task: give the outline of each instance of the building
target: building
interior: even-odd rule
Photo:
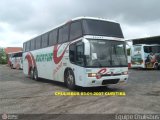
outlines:
[[[15,52],[22,51],[22,48],[20,47],[9,47],[5,48],[5,53],[8,54]]]
[[[134,39],[126,40],[128,42],[132,42],[133,45],[140,44],[160,44],[160,36],[154,36],[150,37],[138,38]]]
[[[10,64],[9,61],[10,63],[9,58],[10,54],[15,52],[19,52],[23,50],[22,49],[21,47],[8,47],[4,49],[7,56],[7,63]]]

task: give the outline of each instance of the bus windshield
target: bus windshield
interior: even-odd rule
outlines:
[[[107,21],[97,20],[86,19],[84,20],[83,21],[84,34],[87,35],[91,35],[102,36],[113,37],[124,38],[123,35],[122,31],[121,30],[120,24],[112,22]]]
[[[86,62],[87,66],[92,67],[127,67],[127,59],[125,47],[125,42],[121,41],[117,41],[103,40],[89,40],[90,42],[91,50],[91,54],[88,58],[87,56]]]
[[[12,57],[22,57],[22,52],[18,52],[20,53],[14,53]]]
[[[141,46],[134,46],[134,52],[140,52],[141,50]]]
[[[160,53],[160,46],[144,46],[144,52],[147,53]]]

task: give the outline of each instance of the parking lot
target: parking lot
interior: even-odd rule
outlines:
[[[110,91],[125,91],[127,96],[55,96],[53,92],[60,91],[70,91],[63,84],[46,80],[42,80],[38,81],[31,80],[23,75],[23,70],[13,70],[8,67],[4,65],[0,65],[0,113],[22,113],[29,114],[40,113],[69,114],[95,114],[95,113],[99,114],[120,113],[159,113],[160,107],[160,71],[150,70],[129,70],[129,80],[127,85],[121,85],[123,86],[115,85],[110,86],[107,88],[79,88],[78,91],[99,91],[103,92]]]

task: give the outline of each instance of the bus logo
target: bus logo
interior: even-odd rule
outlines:
[[[30,51],[26,56],[25,59],[27,59],[28,63],[28,75],[30,75],[30,67],[36,67],[36,63],[34,57]]]
[[[102,69],[98,71],[96,78],[99,79],[102,77],[101,75],[105,74],[107,70],[106,68],[102,68]]]
[[[54,50],[53,50],[53,60],[54,60],[55,64],[58,64],[61,61],[64,55],[68,46],[69,46],[70,43],[67,44],[64,44],[64,47],[62,46],[63,44],[60,45],[59,46],[57,45],[54,47]],[[62,50],[62,51],[60,55],[58,55],[58,52]],[[62,49],[63,49],[63,50]]]

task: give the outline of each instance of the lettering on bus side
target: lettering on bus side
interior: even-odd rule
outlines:
[[[47,62],[52,61],[53,55],[53,53],[47,53],[43,54],[40,54],[36,55],[36,62]]]

